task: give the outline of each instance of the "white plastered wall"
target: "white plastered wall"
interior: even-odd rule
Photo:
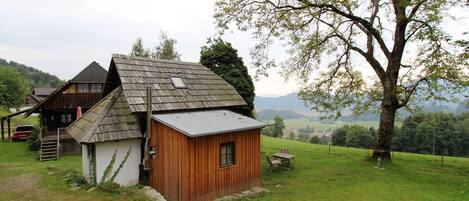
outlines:
[[[124,159],[125,156],[130,149],[131,151],[127,160],[122,168],[119,172],[114,181],[114,182],[124,186],[128,186],[137,184],[139,180],[139,167],[141,159],[141,143],[140,139],[128,139],[126,140],[112,141],[96,143],[96,176],[97,182],[100,182],[106,168],[109,164],[116,149],[117,149],[116,155],[116,159],[111,172],[109,174],[107,180],[111,177],[118,168],[120,164]],[[85,174],[85,168],[84,171]]]
[[[81,144],[82,156],[82,169],[83,175],[86,179],[89,183],[90,181],[90,166],[89,161],[90,163],[88,152],[87,146],[85,144]]]

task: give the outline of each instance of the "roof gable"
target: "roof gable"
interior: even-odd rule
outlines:
[[[136,118],[131,112],[122,93],[122,89],[119,87],[104,98],[89,110],[79,119],[74,122],[66,128],[66,132],[70,134],[77,142],[81,143],[104,142],[104,141],[117,140],[135,138],[139,138],[143,136]]]
[[[95,61],[91,63],[84,69],[73,78],[69,81],[71,82],[78,83],[104,83],[106,79],[107,73],[107,71]]]
[[[107,90],[111,90],[117,86],[112,87],[116,82],[120,82],[123,90],[123,93],[129,105],[131,112],[146,112],[146,104],[145,91],[146,87],[151,87],[152,91],[152,111],[169,111],[190,109],[213,108],[217,108],[246,105],[246,103],[238,93],[235,88],[219,76],[204,66],[198,63],[182,62],[176,61],[160,60],[123,55],[113,55],[109,75],[117,76],[118,78],[108,77],[105,88]],[[171,81],[170,77],[178,77],[182,79],[187,88],[176,88]]]

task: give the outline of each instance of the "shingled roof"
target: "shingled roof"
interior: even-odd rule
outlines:
[[[95,61],[91,63],[84,69],[73,78],[69,81],[71,82],[82,83],[104,83],[106,79],[107,73],[107,71]]]
[[[33,88],[32,94],[36,96],[44,97],[49,95],[53,93],[56,89],[57,88],[49,88],[43,87],[39,87],[37,88]]]
[[[107,80],[105,86],[105,94],[111,91],[115,88],[121,85],[131,112],[146,112],[146,106],[145,89],[148,85],[152,90],[152,111],[169,111],[190,109],[211,108],[217,108],[246,105],[246,103],[233,86],[206,67],[198,63],[181,62],[177,61],[160,60],[116,54],[112,58],[111,64]],[[178,77],[182,79],[187,88],[177,88],[172,84],[171,77]]]
[[[85,113],[82,117],[74,122],[66,128],[66,132],[72,136],[77,142],[82,143],[104,142],[104,141],[128,139],[133,138],[140,138],[142,135],[139,125],[135,116],[131,113],[128,105],[120,87],[118,87]]]

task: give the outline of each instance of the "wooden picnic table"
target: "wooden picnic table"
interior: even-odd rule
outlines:
[[[285,166],[290,169],[293,169],[293,165],[292,162],[295,157],[295,155],[288,154],[284,153],[275,153],[271,155],[276,159],[280,159]]]

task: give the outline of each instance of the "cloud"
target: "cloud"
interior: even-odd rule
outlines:
[[[0,23],[2,27],[0,31],[0,57],[29,65],[58,76],[63,79],[70,79],[94,59],[104,67],[108,67],[112,53],[128,53],[132,44],[137,37],[142,37],[145,47],[152,48],[157,45],[157,40],[161,31],[167,32],[170,37],[178,40],[177,49],[182,55],[181,59],[185,61],[198,61],[201,46],[205,43],[207,38],[214,36],[216,32],[213,19],[214,1],[159,1],[149,0],[127,1],[119,0],[115,1],[107,0],[94,1],[90,0],[80,1],[66,1],[50,0],[37,1],[15,0],[11,1],[1,1],[2,13],[0,13]],[[297,90],[296,84],[292,82],[284,83],[284,79],[277,75],[273,75],[268,78],[263,78],[255,83],[256,87],[256,94],[272,96],[286,94]],[[244,59],[246,65],[250,66],[249,50],[252,46],[253,42],[249,33],[236,32],[224,36],[226,40],[230,41]],[[254,70],[250,69],[252,75]]]

